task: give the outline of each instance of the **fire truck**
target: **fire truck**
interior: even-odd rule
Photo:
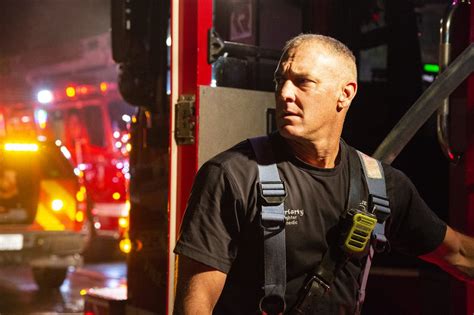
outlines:
[[[40,289],[58,288],[63,282],[70,267],[82,266],[83,260],[81,254],[87,241],[87,235],[83,228],[87,207],[87,195],[80,172],[73,167],[68,150],[59,142],[51,142],[36,134],[32,109],[21,104],[10,104],[0,107],[0,266],[25,264],[31,266],[33,277]]]
[[[12,90],[4,87],[7,95],[23,95],[22,102],[34,110],[34,123],[38,134],[52,141],[60,140],[70,153],[72,162],[84,175],[83,180],[89,195],[87,215],[84,224],[92,239],[99,241],[90,243],[87,252],[92,258],[117,248],[117,242],[126,238],[129,206],[128,196],[130,135],[128,129],[135,109],[127,104],[117,90],[117,67],[111,56],[110,37],[108,33],[95,35],[21,53],[10,60],[11,68],[15,70],[15,75],[23,85],[10,83]]]
[[[127,189],[129,178],[128,154],[130,150],[128,126],[132,118],[133,108],[124,102],[118,93],[116,82],[99,82],[95,84],[84,84],[69,82],[62,85],[56,84],[54,89],[40,89],[37,94],[37,102],[33,105],[35,109],[35,118],[40,134],[49,139],[59,140],[70,152],[73,163],[84,175],[84,183],[89,195],[89,202],[88,215],[85,224],[92,237],[108,238],[114,240],[123,239],[128,223],[128,214],[129,206]]]
[[[194,176],[199,168],[208,158],[245,138],[270,132],[274,129],[273,75],[281,48],[290,37],[306,32],[319,33],[337,37],[354,51],[359,65],[359,95],[351,106],[343,137],[354,146],[388,163],[392,163],[410,176],[431,208],[453,227],[467,234],[474,235],[473,165],[474,161],[472,47],[474,10],[468,1],[454,1],[450,4],[440,1],[344,1],[314,0],[304,1],[200,0],[144,1],[112,1],[112,44],[114,60],[120,65],[119,90],[126,101],[137,106],[138,111],[131,126],[130,178],[130,237],[132,249],[129,255],[126,294],[93,292],[86,297],[85,313],[90,314],[111,313],[120,314],[172,314],[177,267],[173,250]],[[474,311],[474,287],[446,276],[440,271],[417,260],[390,253],[378,256],[372,269],[364,311],[368,314],[380,313],[382,309],[391,314],[417,314],[421,313],[470,314]],[[167,96],[167,81],[172,92]],[[443,102],[436,116],[432,115]]]

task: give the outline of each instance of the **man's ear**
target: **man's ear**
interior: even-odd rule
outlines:
[[[340,111],[344,109],[349,107],[351,103],[357,92],[357,83],[353,81],[350,81],[345,83],[342,87],[340,91],[340,94],[338,99],[337,108]]]

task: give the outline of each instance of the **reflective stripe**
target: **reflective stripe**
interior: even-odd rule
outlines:
[[[44,230],[65,230],[65,227],[57,217],[58,216],[54,215],[47,207],[46,208],[43,202],[40,202],[36,215],[35,220]]]
[[[93,213],[96,215],[100,216],[117,217],[117,218],[123,216],[123,214],[126,209],[126,203],[95,203],[93,207]]]
[[[64,208],[60,211],[66,214],[71,221],[75,221],[76,205],[76,201],[72,193],[68,191],[65,187],[54,180],[41,180],[41,189],[49,196],[51,201],[54,199],[61,199],[64,203]],[[44,205],[49,209],[52,206],[48,205]]]

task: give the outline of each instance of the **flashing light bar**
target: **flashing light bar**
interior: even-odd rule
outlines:
[[[51,103],[54,99],[54,97],[52,91],[48,90],[42,90],[37,93],[37,98],[38,102],[42,104],[46,104]]]
[[[17,152],[37,152],[39,148],[37,144],[25,143],[5,143],[4,146],[4,150],[8,151]]]
[[[65,87],[58,90],[53,91],[44,89],[45,90],[40,90],[37,94],[37,98],[38,102],[42,104],[46,104],[50,103],[54,101],[60,101],[66,99],[73,99],[79,97],[87,96],[104,94],[117,89],[117,84],[113,82],[101,82],[98,84],[71,84]]]
[[[439,73],[440,68],[439,65],[435,64],[424,64],[423,69],[425,72],[434,73]]]

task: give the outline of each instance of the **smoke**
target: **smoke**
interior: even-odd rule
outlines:
[[[62,43],[106,32],[110,27],[110,0],[1,0],[0,5],[0,54],[4,56],[44,47],[50,47]]]

